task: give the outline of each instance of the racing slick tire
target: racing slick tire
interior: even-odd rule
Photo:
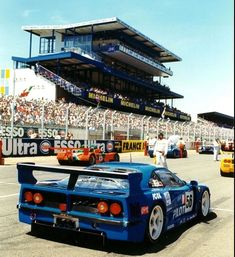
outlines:
[[[119,162],[120,161],[120,157],[119,154],[115,154],[114,157],[114,161]]]
[[[225,174],[220,168],[220,174],[221,176],[225,176]]]
[[[183,158],[187,158],[187,150],[183,150]]]
[[[69,161],[65,160],[58,160],[58,163],[61,165],[69,165]]]
[[[90,155],[88,162],[89,165],[93,165],[96,164],[96,159],[94,154]]]
[[[147,242],[153,244],[157,242],[161,236],[163,231],[164,225],[164,217],[165,213],[163,208],[161,204],[158,203],[153,207],[148,220],[146,231],[146,238],[145,238]]]
[[[207,217],[210,211],[210,194],[208,190],[205,190],[202,194],[202,196],[200,202],[199,210],[198,214],[199,218],[203,219]]]

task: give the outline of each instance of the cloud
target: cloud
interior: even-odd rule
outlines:
[[[70,22],[68,20],[64,19],[64,17],[60,15],[54,15],[50,17],[50,20],[55,24],[67,24]]]
[[[28,17],[33,13],[39,11],[36,9],[27,9],[22,12],[22,16],[26,18]]]

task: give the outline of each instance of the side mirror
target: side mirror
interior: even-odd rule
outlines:
[[[193,186],[198,186],[198,182],[194,180],[193,180],[189,182],[191,183],[190,184]]]

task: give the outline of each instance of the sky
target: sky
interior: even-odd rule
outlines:
[[[10,0],[1,2],[0,14],[0,68],[13,68],[12,56],[29,57],[29,34],[20,28],[25,25],[43,25],[68,24],[105,18],[117,17],[183,59],[181,62],[172,62],[165,65],[173,71],[173,76],[161,80],[169,86],[171,90],[184,96],[183,99],[174,100],[174,107],[192,115],[193,121],[198,113],[211,112],[219,112],[234,117],[234,0],[228,0],[114,0],[71,0],[67,1],[61,0],[54,1],[42,0]],[[37,55],[38,51],[35,44],[33,55]],[[36,42],[35,37],[32,42]]]

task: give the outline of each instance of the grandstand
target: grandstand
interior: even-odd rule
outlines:
[[[201,113],[197,115],[198,117],[198,119],[203,119],[209,122],[212,122],[218,126],[228,128],[233,128],[234,126],[234,117],[217,112],[209,112],[205,113]]]
[[[164,66],[171,62],[180,62],[181,58],[119,19],[115,17],[113,18],[90,21],[73,24],[65,25],[25,26],[21,28],[30,34],[29,43],[29,55],[27,58],[19,57],[12,57],[16,68],[20,68],[25,67],[34,68],[36,73],[48,80],[54,83],[56,90],[56,99],[64,99],[68,102],[72,102],[76,104],[92,106],[98,105],[111,109],[142,115],[150,115],[153,117],[162,117],[180,121],[190,121],[192,116],[174,107],[173,100],[183,98],[183,96],[177,93],[172,91],[169,87],[162,83],[162,78],[168,77],[173,75],[171,69]],[[39,50],[38,56],[32,56],[33,41],[33,35],[38,36]]]

